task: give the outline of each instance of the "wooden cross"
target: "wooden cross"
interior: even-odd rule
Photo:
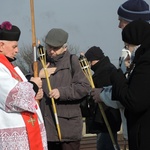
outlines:
[[[34,125],[35,120],[36,121],[32,116],[31,114],[30,116],[30,120],[27,121],[32,124],[33,127]]]

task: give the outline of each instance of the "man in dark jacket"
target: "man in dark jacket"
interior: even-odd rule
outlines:
[[[72,64],[71,66],[70,61],[70,54],[67,48],[68,33],[62,29],[56,28],[52,28],[48,33],[45,38],[46,46],[47,59],[47,63],[50,63],[50,66],[47,65],[48,74],[50,81],[52,89],[49,93],[47,86],[47,80],[43,77],[43,84],[44,98],[41,100],[40,105],[43,116],[45,123],[47,133],[48,145],[49,150],[80,150],[80,141],[82,137],[82,126],[83,124],[79,100],[88,94],[91,89],[90,85],[83,72],[80,66],[78,58],[76,55],[73,55],[71,60]],[[54,118],[54,114],[52,106],[51,99],[49,98],[54,98],[58,117],[62,139],[60,140],[58,136],[56,125],[56,121]],[[40,72],[40,76],[42,74],[43,68]],[[49,70],[52,69],[54,70]],[[73,75],[72,73],[73,70]]]
[[[112,64],[107,56],[105,56],[103,52],[99,47],[93,46],[85,53],[85,56],[89,62],[91,66],[92,71],[94,72],[93,77],[94,84],[96,88],[100,88],[105,86],[109,86],[110,84],[110,76],[111,72],[115,69],[115,66]],[[95,107],[95,112],[93,115],[93,116],[86,118],[87,132],[92,133],[97,133],[98,137],[97,138],[97,150],[114,150],[113,145],[109,134],[105,123],[103,119],[102,115],[98,106],[97,104]],[[104,109],[114,137],[117,144],[117,131],[121,130],[120,129],[121,124],[121,120],[120,113],[118,109],[114,109],[110,107],[107,107],[104,103],[103,106]]]

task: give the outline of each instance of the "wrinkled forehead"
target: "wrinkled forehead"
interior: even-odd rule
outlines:
[[[9,44],[19,43],[17,42],[19,41],[10,41],[4,40],[0,40],[0,43]]]

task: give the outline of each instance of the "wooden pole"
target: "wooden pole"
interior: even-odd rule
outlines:
[[[32,41],[33,55],[34,58],[32,59],[34,60],[33,65],[34,77],[38,77],[38,70],[37,55],[36,40],[35,25],[34,10],[34,0],[30,0],[30,4],[31,18],[31,22],[32,36]]]
[[[38,73],[39,75],[38,70],[37,53],[37,50],[36,39],[35,24],[34,9],[34,0],[30,0],[30,7],[31,19],[31,23],[32,37],[32,42],[33,56],[33,67],[34,77],[38,77],[39,76]],[[36,100],[39,106],[40,100],[36,99]]]

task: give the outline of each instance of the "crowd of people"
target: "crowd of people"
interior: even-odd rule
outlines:
[[[0,104],[0,150],[80,150],[80,143],[82,139],[83,120],[80,105],[82,99],[90,95],[90,100],[92,104],[92,113],[86,117],[86,127],[87,133],[97,133],[97,150],[120,150],[117,138],[117,133],[122,125],[124,139],[129,141],[129,150],[146,150],[150,149],[150,141],[148,137],[150,134],[150,105],[149,100],[150,94],[149,90],[150,82],[150,12],[149,5],[143,0],[128,0],[120,5],[117,11],[119,23],[118,27],[122,29],[121,34],[122,40],[124,44],[121,56],[118,60],[119,66],[114,66],[111,62],[108,56],[105,56],[104,51],[98,46],[91,46],[84,54],[93,73],[92,78],[94,85],[94,89],[91,85],[87,77],[84,73],[80,65],[79,59],[77,55],[71,55],[68,48],[68,32],[60,28],[53,28],[49,30],[45,38],[45,69],[40,60],[38,60],[39,72],[39,77],[34,77],[33,72],[33,66],[30,72],[30,77],[23,74],[19,68],[13,65],[19,51],[18,44],[21,32],[20,28],[12,24],[8,21],[3,22],[0,26],[0,93],[1,97]],[[106,123],[98,104],[102,106],[112,132],[116,144],[115,148]],[[49,80],[52,89],[47,88]]]

